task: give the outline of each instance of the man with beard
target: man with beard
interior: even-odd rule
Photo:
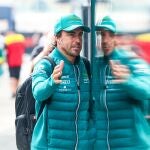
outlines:
[[[87,71],[82,58],[80,56],[80,52],[82,48],[82,38],[83,32],[89,32],[90,30],[88,27],[84,26],[80,18],[73,14],[69,14],[71,15],[64,16],[59,19],[54,28],[54,33],[56,37],[56,48],[48,55],[53,59],[56,64],[53,71],[51,65],[48,61],[43,59],[36,64],[33,71],[32,81],[32,86],[33,94],[36,100],[36,114],[38,114],[41,105],[44,101],[50,97],[50,101],[46,105],[35,126],[32,138],[31,146],[31,150],[46,149],[58,149],[65,150],[67,149],[72,150],[77,149],[75,150],[82,149],[91,150],[93,145],[94,129],[92,129],[92,125],[89,121],[90,83],[88,76]]]
[[[105,16],[96,26],[97,36],[101,36],[101,48],[104,55],[103,57],[95,58],[94,65],[95,70],[93,76],[94,87],[93,89],[93,117],[95,125],[97,131],[96,142],[93,149],[97,150],[101,149],[104,150],[146,150],[150,149],[150,128],[146,120],[142,111],[142,102],[147,101],[150,96],[150,70],[148,64],[138,57],[133,53],[127,50],[119,49],[116,46],[116,24],[109,16]]]

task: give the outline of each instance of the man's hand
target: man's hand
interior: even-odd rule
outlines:
[[[54,70],[52,74],[52,76],[54,80],[54,81],[56,84],[60,84],[62,81],[60,78],[62,74],[62,72],[64,65],[64,61],[61,60],[59,65],[55,66]]]
[[[116,79],[112,82],[118,83],[122,83],[126,81],[130,74],[130,71],[128,67],[124,65],[120,64],[120,61],[112,60],[110,60],[110,65],[112,72],[112,73]]]

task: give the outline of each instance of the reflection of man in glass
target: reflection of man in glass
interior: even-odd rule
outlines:
[[[110,17],[107,16],[103,18],[102,22],[98,23],[96,27],[97,32],[101,37],[101,46],[104,53],[104,57],[95,58],[94,63],[95,70],[93,76],[93,81],[94,85],[93,89],[93,97],[94,103],[93,107],[94,112],[93,115],[97,132],[95,147],[96,150],[102,149],[103,150],[145,150],[150,149],[150,128],[147,122],[144,117],[142,110],[142,103],[147,100],[150,95],[150,71],[148,65],[142,60],[132,53],[126,50],[116,48],[115,43],[116,26],[114,22]]]

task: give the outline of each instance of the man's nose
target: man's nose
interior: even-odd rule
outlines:
[[[80,37],[76,37],[76,41],[77,43],[81,43],[81,38]]]

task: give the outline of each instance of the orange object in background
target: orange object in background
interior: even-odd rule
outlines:
[[[17,66],[21,66],[22,62],[22,58],[25,51],[25,39],[23,35],[21,34],[11,32],[7,34],[5,38],[5,42],[7,53],[7,59],[8,65],[12,67]]]
[[[125,47],[123,46],[127,46],[129,49],[134,50],[136,50],[134,51],[138,53],[136,54],[139,54],[141,58],[142,58],[148,62],[150,65],[150,32],[149,34],[147,33],[143,34],[140,34],[135,36],[135,35],[130,34],[118,35],[117,38],[117,45]]]
[[[143,57],[142,55],[142,57],[150,64],[150,33],[146,33],[144,34],[140,34],[136,36],[134,42],[133,43],[141,48],[142,52]]]
[[[142,52],[142,56],[150,65],[150,42],[145,42],[136,40],[135,42],[134,40],[134,44],[139,46],[141,48]]]

